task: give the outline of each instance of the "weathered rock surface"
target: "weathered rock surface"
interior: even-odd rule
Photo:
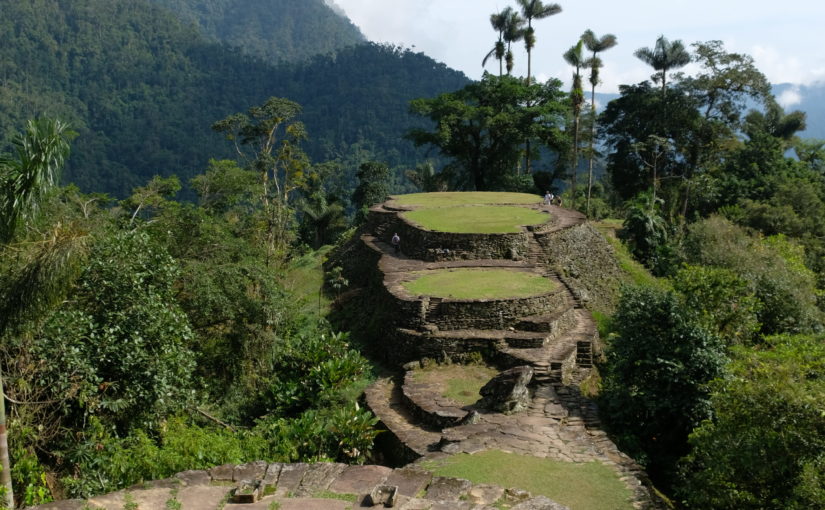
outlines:
[[[512,368],[500,373],[481,388],[482,404],[485,408],[508,415],[523,411],[529,406],[531,399],[530,391],[527,386],[533,378],[533,368],[529,366],[521,366]]]
[[[139,510],[160,510],[177,506],[183,510],[208,510],[222,508],[242,508],[246,510],[266,510],[276,507],[282,510],[342,510],[355,508],[370,507],[370,494],[380,487],[390,487],[395,496],[393,508],[404,510],[495,510],[495,505],[500,502],[524,504],[535,500],[536,506],[523,507],[523,510],[564,510],[563,506],[546,506],[546,498],[531,498],[529,493],[485,484],[474,484],[467,480],[435,476],[415,465],[394,470],[379,466],[347,466],[331,463],[303,464],[269,464],[260,461],[248,464],[219,466],[206,471],[186,471],[159,484],[138,485],[133,488],[95,497],[88,500],[65,500],[33,507],[29,510],[70,510],[93,509],[122,510],[133,503]],[[241,476],[256,475],[271,480],[276,492],[249,504],[227,504],[228,496],[236,483],[227,480],[228,473],[235,473]],[[330,492],[344,497],[339,498],[323,497]],[[521,496],[514,500],[512,495],[517,493]]]

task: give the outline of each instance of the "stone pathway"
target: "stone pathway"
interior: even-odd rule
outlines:
[[[207,471],[185,471],[168,479],[150,482],[121,491],[84,500],[66,500],[33,507],[38,510],[167,510],[176,508],[182,510],[339,510],[374,507],[369,495],[377,485],[387,485],[398,488],[394,508],[401,510],[495,510],[505,504],[513,510],[570,510],[541,496],[533,497],[525,491],[469,482],[461,479],[438,477],[416,466],[412,466],[394,470],[383,466],[352,466],[330,463],[308,464],[288,464],[256,462],[251,464],[218,466]],[[271,488],[261,500],[249,504],[236,504],[229,501],[230,490],[241,480],[261,480]]]

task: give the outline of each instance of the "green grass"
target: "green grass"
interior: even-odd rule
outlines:
[[[476,483],[485,483],[528,490],[534,495],[543,495],[574,510],[632,510],[630,491],[611,468],[598,462],[582,463],[572,463],[506,453],[494,449],[471,455],[463,454],[455,455],[439,461],[425,462],[422,466],[439,476],[464,478]]]
[[[516,206],[504,206],[483,205],[479,206],[461,206],[421,209],[401,213],[403,217],[428,230],[455,233],[517,233],[522,231],[522,226],[529,225],[536,225],[546,223],[550,218],[549,214],[532,209]]]
[[[325,246],[320,249],[309,253],[291,262],[285,272],[282,282],[286,288],[293,292],[295,297],[301,304],[301,311],[307,314],[326,314],[329,310],[330,301],[321,291],[324,280],[324,273],[322,265],[332,247]]]
[[[557,285],[550,280],[534,273],[514,270],[498,269],[479,269],[457,268],[413,273],[420,276],[414,280],[402,283],[404,287],[412,294],[459,299],[496,299],[526,297],[547,293],[555,289]]]
[[[523,204],[541,203],[542,198],[536,195],[520,193],[496,192],[439,192],[437,193],[419,193],[394,196],[396,203],[401,205],[430,208],[449,207],[468,205]]]
[[[625,244],[616,237],[616,231],[622,227],[622,220],[614,219],[607,219],[593,223],[594,227],[601,232],[614,249],[620,267],[627,277],[629,282],[637,285],[650,286],[661,288],[668,288],[670,287],[666,279],[659,279],[652,275],[644,266],[635,260]]]
[[[320,490],[322,491],[317,491],[312,494],[312,498],[323,499],[329,499],[340,500],[355,503],[358,498],[358,494],[342,493],[336,493],[331,491],[325,490]]]
[[[435,382],[441,385],[444,390],[442,395],[462,405],[471,405],[480,399],[479,391],[489,380],[498,374],[498,370],[482,365],[471,364],[473,365],[437,365],[414,372],[414,377],[417,381],[426,382]]]

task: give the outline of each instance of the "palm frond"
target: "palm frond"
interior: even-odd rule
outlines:
[[[7,251],[15,250],[24,261],[22,267],[3,276],[0,281],[0,333],[4,332],[12,325],[17,326],[35,318],[51,307],[63,300],[66,294],[82,270],[83,262],[88,254],[88,235],[72,227],[63,226],[58,224],[49,234],[47,238],[41,241],[5,247]]]

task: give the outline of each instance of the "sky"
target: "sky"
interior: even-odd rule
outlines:
[[[637,83],[650,77],[652,70],[632,55],[640,47],[652,47],[661,34],[671,40],[681,39],[686,45],[699,41],[722,40],[727,51],[750,54],[758,67],[772,83],[810,84],[825,79],[825,2],[810,0],[786,0],[781,2],[760,0],[582,0],[575,2],[561,0],[562,13],[534,22],[537,42],[533,51],[532,68],[539,79],[558,78],[569,84],[572,69],[565,63],[561,55],[576,42],[583,31],[590,28],[598,37],[610,32],[617,36],[619,44],[601,55],[605,65],[602,72],[601,92],[617,92],[620,84]],[[476,80],[482,73],[481,61],[497,40],[497,34],[490,25],[489,15],[516,4],[514,0],[329,0],[338,4],[371,41],[398,44],[426,54]],[[521,43],[517,43],[515,74],[526,75],[526,54]],[[494,74],[498,69],[498,62],[492,57],[485,68]],[[793,90],[783,100],[789,107],[794,101]],[[691,66],[683,70],[691,73]]]

